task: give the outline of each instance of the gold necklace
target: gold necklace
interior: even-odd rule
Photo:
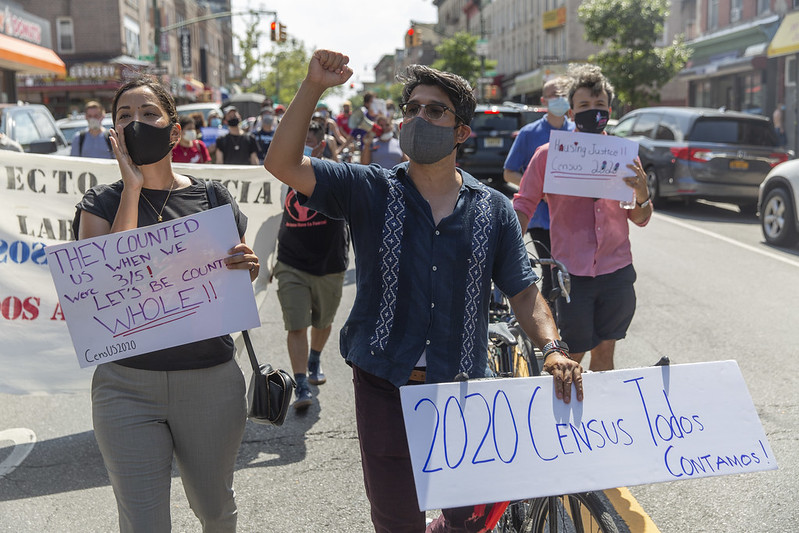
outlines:
[[[175,179],[173,174],[173,179],[168,193],[165,201],[160,211],[156,210],[156,209],[147,197],[141,191],[140,195],[150,206],[154,212],[157,216],[157,222],[162,222],[163,220],[162,214],[165,207],[168,201],[174,186]]]

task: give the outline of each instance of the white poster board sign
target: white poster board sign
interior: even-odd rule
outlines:
[[[547,193],[594,198],[603,198],[629,202],[633,201],[633,189],[624,183],[623,177],[631,177],[635,173],[626,166],[633,163],[638,155],[638,144],[631,140],[613,136],[553,130],[551,133],[547,158],[543,191]]]
[[[46,247],[48,263],[80,366],[87,367],[259,326],[260,321],[248,270],[228,270],[223,261],[230,249],[240,242],[230,204],[217,208],[150,226],[89,239]]]
[[[555,398],[551,377],[493,379],[431,385],[402,386],[401,397],[420,510],[424,510],[530,498],[657,482],[681,480],[777,469],[777,463],[735,360],[584,374],[585,401],[566,404]]]

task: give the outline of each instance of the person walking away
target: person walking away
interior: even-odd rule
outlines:
[[[568,78],[559,77],[547,81],[542,88],[541,105],[548,109],[545,116],[521,128],[509,152],[504,165],[503,177],[506,182],[519,186],[524,170],[538,147],[548,142],[552,130],[574,131],[574,123],[565,116],[569,109],[569,103],[565,95],[568,89]],[[549,211],[546,201],[542,200],[537,207],[526,228],[533,241],[538,258],[551,258],[550,252]],[[541,292],[548,298],[552,289],[551,266],[542,264],[542,283]]]
[[[307,126],[318,100],[325,90],[343,83],[352,75],[346,55],[326,50],[314,51],[308,70],[275,135],[264,168],[299,193],[300,205],[348,221],[357,262],[355,302],[340,335],[341,352],[353,370],[356,415],[365,486],[375,530],[381,533],[424,532],[426,515],[418,507],[399,394],[400,385],[451,381],[461,373],[473,378],[486,377],[489,288],[492,279],[509,298],[521,326],[545,352],[545,369],[553,375],[557,397],[569,402],[574,382],[578,400],[583,399],[581,369],[561,343],[549,307],[538,292],[517,221],[508,198],[455,167],[456,146],[468,139],[476,102],[472,89],[463,78],[416,64],[408,68],[404,81],[400,143],[409,160],[388,170],[376,165],[333,163],[302,155]],[[461,531],[475,510],[471,507],[445,510],[433,526],[436,531]]]
[[[108,130],[102,125],[102,121],[105,116],[105,111],[102,105],[96,101],[91,101],[86,104],[84,111],[84,115],[88,123],[87,129],[79,132],[75,134],[72,140],[71,151],[71,156],[80,157],[87,157],[113,159],[114,157],[108,135]]]
[[[321,353],[331,332],[334,318],[341,299],[344,277],[348,262],[349,238],[346,223],[342,220],[331,219],[320,213],[301,206],[296,191],[289,188],[284,200],[284,209],[278,236],[278,252],[274,275],[278,283],[277,292],[287,333],[287,346],[296,383],[294,409],[305,410],[314,402],[309,385],[321,385],[327,381],[320,363]],[[305,153],[311,157],[323,157],[325,138],[323,126],[311,121],[305,140]],[[310,327],[310,351],[308,339],[308,327]]]
[[[252,135],[241,130],[240,126],[241,122],[241,116],[235,106],[228,106],[224,111],[224,122],[228,128],[228,133],[217,138],[215,160],[216,164],[241,165],[258,165],[257,145]]]
[[[374,131],[368,132],[364,138],[364,147],[361,153],[360,163],[366,165],[373,163],[377,164],[385,168],[390,168],[404,161],[408,161],[408,157],[402,152],[399,141],[394,135],[392,122],[388,117],[381,115],[376,118],[375,122],[379,127],[382,132],[376,140]]]
[[[195,120],[190,116],[182,116],[178,118],[181,129],[181,136],[180,140],[174,147],[172,151],[172,161],[175,163],[209,163],[211,159],[209,152],[203,141],[197,139],[197,130]]]
[[[546,194],[550,212],[550,232],[553,256],[564,263],[571,275],[571,303],[558,302],[560,333],[572,349],[572,357],[580,362],[587,351],[591,351],[590,370],[595,371],[614,369],[615,342],[624,338],[634,315],[636,304],[634,285],[636,275],[632,262],[628,220],[639,226],[646,226],[654,210],[647,189],[646,174],[637,158],[626,166],[635,174],[624,178],[625,183],[634,189],[636,205],[626,210],[615,200],[590,198],[555,194]],[[577,132],[603,134],[610,112],[614,89],[597,66],[583,64],[570,68],[571,83],[568,93],[571,115]],[[522,178],[519,191],[514,197],[513,205],[521,225],[525,227],[544,195],[543,188],[549,142],[536,151]]]
[[[170,486],[174,456],[190,507],[201,522],[203,533],[228,533],[236,531],[237,511],[233,488],[234,468],[246,421],[247,407],[244,377],[234,357],[235,348],[231,336],[223,335],[99,365],[94,370],[91,395],[94,432],[113,488],[119,512],[119,530],[123,533],[170,532]],[[80,240],[153,225],[210,209],[205,181],[173,172],[170,154],[181,133],[174,102],[168,90],[151,76],[131,79],[118,89],[111,104],[114,127],[109,134],[121,176],[118,182],[94,186],[81,199],[73,228]],[[212,181],[218,203],[230,204],[240,240],[223,260],[226,268],[248,271],[252,281],[257,279],[260,260],[244,241],[247,219],[225,187]]]

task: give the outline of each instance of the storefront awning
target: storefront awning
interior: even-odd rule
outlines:
[[[792,12],[785,16],[771,42],[768,47],[768,58],[783,56],[793,53],[799,52],[799,12]]]
[[[0,68],[8,69],[25,74],[53,74],[66,75],[66,68],[64,63],[53,50],[5,35],[0,34]]]
[[[535,93],[541,91],[544,83],[554,76],[565,74],[568,65],[564,63],[558,63],[544,66],[532,71],[516,76],[508,92],[508,96],[516,96],[524,94]]]

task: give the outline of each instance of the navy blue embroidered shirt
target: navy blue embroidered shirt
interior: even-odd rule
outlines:
[[[487,353],[488,298],[491,280],[507,295],[513,296],[530,286],[536,278],[527,257],[518,221],[509,199],[462,171],[463,182],[454,211],[435,225],[430,206],[417,190],[407,174],[408,163],[391,168],[333,163],[312,158],[317,184],[310,199],[300,196],[303,204],[332,218],[343,218],[349,223],[356,260],[357,294],[349,317],[340,334],[340,350],[348,362],[399,387],[405,384],[422,353],[426,353],[427,383],[452,381],[459,372],[466,372],[471,377],[485,377]]]

